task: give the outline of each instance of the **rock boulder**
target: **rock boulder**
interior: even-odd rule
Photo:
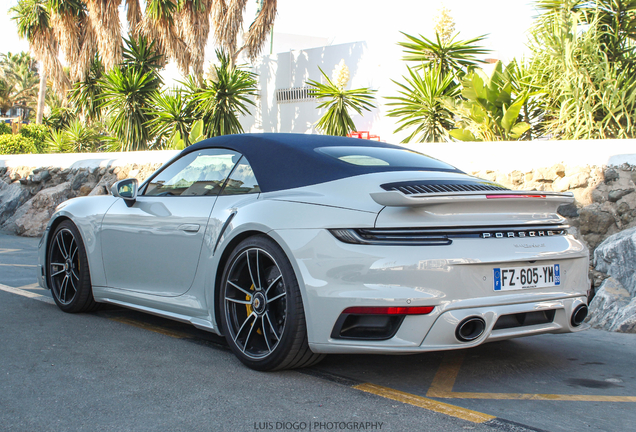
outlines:
[[[636,297],[636,228],[630,228],[617,233],[607,238],[598,246],[594,252],[593,262],[596,270],[608,274],[617,281],[629,292],[632,297]]]
[[[15,211],[31,197],[29,190],[18,182],[15,182],[9,185],[0,180],[0,225],[6,222],[10,217],[14,215]]]
[[[628,333],[636,333],[636,298],[633,298],[627,290],[615,279],[611,277],[603,282],[589,306],[589,314],[588,323],[594,327],[605,330]]]
[[[51,188],[44,189],[18,209],[13,216],[8,219],[1,228],[22,236],[37,237],[42,235],[49,220],[57,205],[75,196],[71,188],[71,182],[66,182]]]

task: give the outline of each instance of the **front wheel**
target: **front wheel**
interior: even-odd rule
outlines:
[[[98,306],[93,297],[88,262],[84,245],[78,229],[70,220],[65,220],[58,225],[51,236],[48,245],[46,265],[49,286],[55,302],[62,311],[71,313],[94,311]]]
[[[234,250],[230,256],[225,267],[219,299],[221,307],[221,319],[225,337],[234,354],[248,367],[261,371],[305,367],[317,363],[324,356],[312,353],[308,345],[305,317],[298,283],[290,263],[282,249],[270,238],[263,236],[255,236],[242,241]]]

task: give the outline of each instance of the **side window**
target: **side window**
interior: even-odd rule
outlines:
[[[255,193],[259,193],[260,189],[252,168],[246,158],[242,157],[230,175],[226,185],[221,194],[222,195],[233,195]]]
[[[239,153],[225,149],[206,149],[190,153],[174,162],[151,180],[146,189],[144,196],[194,196],[217,195],[221,189],[228,175],[241,156]]]

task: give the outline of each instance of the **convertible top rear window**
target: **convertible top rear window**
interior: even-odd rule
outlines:
[[[316,151],[330,156],[347,163],[360,166],[384,166],[398,168],[406,168],[434,170],[436,169],[451,170],[455,169],[450,165],[417,152],[406,149],[373,147],[338,146],[340,147],[321,147],[316,149]]]

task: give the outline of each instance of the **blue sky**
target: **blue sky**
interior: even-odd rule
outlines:
[[[490,35],[486,44],[494,51],[493,56],[506,61],[525,54],[526,33],[532,23],[532,18],[536,13],[530,0],[448,0],[444,1],[408,0],[379,1],[375,0],[326,0],[314,1],[300,0],[278,0],[278,14],[275,25],[275,32],[328,38],[334,44],[358,41],[380,42],[394,44],[403,39],[399,32],[431,36],[432,20],[441,4],[450,9],[462,38],[468,38],[486,33]],[[10,18],[8,9],[16,4],[18,0],[0,0],[0,53],[27,50],[28,44],[17,37],[15,24]],[[249,7],[253,8],[256,0],[249,0]]]

